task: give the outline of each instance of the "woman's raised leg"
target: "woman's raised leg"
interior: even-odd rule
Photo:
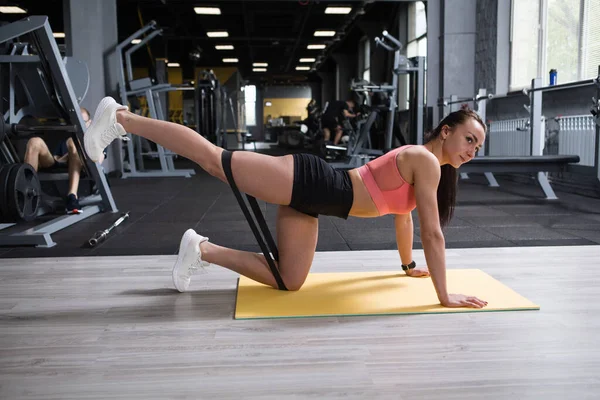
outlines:
[[[126,107],[118,104],[109,96],[101,101],[95,113],[93,121],[83,137],[86,151],[92,160],[98,160],[102,152],[114,139],[121,138],[128,132],[145,138],[195,162],[210,174],[227,183],[227,180],[222,167],[221,156],[223,149],[214,145],[192,129],[175,123],[148,118],[127,111]],[[267,202],[286,205],[290,203],[293,183],[293,156],[276,157],[250,152],[237,152],[232,158],[232,172],[239,190]]]
[[[222,167],[221,155],[224,150],[209,141],[188,127],[170,122],[143,117],[125,110],[117,111],[116,121],[121,124],[126,131],[143,137],[195,162],[209,173],[226,183],[228,182]],[[270,203],[288,205],[291,199],[293,180],[293,156],[275,157],[257,153],[240,151],[235,153],[232,159],[232,170],[235,181],[240,191]]]

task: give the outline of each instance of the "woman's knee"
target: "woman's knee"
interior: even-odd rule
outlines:
[[[306,280],[307,276],[296,275],[292,275],[292,274],[286,276],[285,273],[282,277],[283,283],[284,281],[285,286],[288,291],[297,291],[301,289],[301,288],[304,284]],[[301,269],[304,270],[304,268]]]
[[[286,289],[289,291],[298,291],[303,286],[304,282],[305,281],[303,281],[291,280],[293,281],[285,282]]]
[[[210,151],[210,156],[205,160],[201,164],[204,169],[211,175],[225,182],[227,182],[225,175],[223,171],[222,160],[222,154],[225,149],[215,146]]]

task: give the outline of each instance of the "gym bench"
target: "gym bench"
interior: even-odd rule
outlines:
[[[568,166],[579,162],[581,158],[577,155],[543,155],[541,156],[486,156],[476,157],[469,162],[461,166],[459,170],[460,173],[485,173],[491,186],[495,187],[499,186],[492,174],[495,173],[537,173],[537,180],[545,194],[547,199],[556,200],[557,198],[544,172],[562,172],[567,170]]]

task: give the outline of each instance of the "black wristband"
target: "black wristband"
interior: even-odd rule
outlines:
[[[408,271],[410,269],[414,269],[416,266],[416,264],[414,260],[412,262],[407,265],[401,264],[403,271]]]

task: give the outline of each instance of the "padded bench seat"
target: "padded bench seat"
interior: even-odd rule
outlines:
[[[539,156],[486,156],[476,157],[469,162],[464,164],[459,168],[459,172],[466,177],[468,173],[484,173],[491,187],[499,186],[492,173],[535,173],[537,176],[537,180],[547,199],[552,200],[558,199],[549,182],[545,173],[550,172],[558,172],[565,171],[569,164],[577,163],[580,161],[580,157],[576,155],[543,155]]]
[[[580,161],[580,157],[576,155],[543,155],[541,156],[486,156],[476,157],[469,162],[462,165],[459,170],[460,173],[482,173],[486,172],[499,173],[518,173],[541,172],[557,172],[564,171],[568,164],[577,163]]]

